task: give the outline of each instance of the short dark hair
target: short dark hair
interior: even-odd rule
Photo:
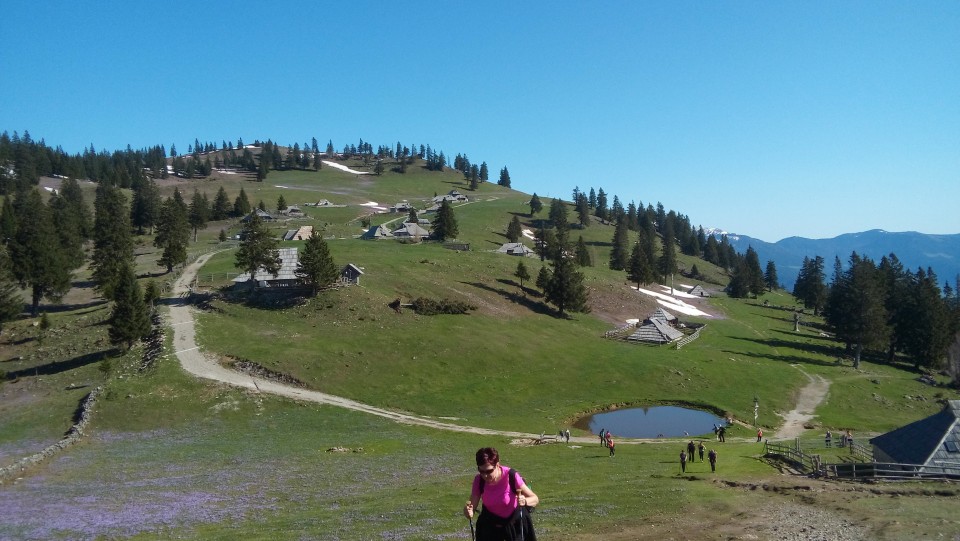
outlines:
[[[476,454],[476,462],[478,467],[487,464],[493,465],[499,462],[499,455],[497,449],[490,447],[486,447],[478,450]]]

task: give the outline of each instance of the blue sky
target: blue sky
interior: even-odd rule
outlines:
[[[475,164],[485,160],[493,173],[508,166],[515,189],[569,199],[574,187],[600,189],[623,200],[662,205],[688,215],[693,223],[772,241],[795,235],[818,239],[871,229],[960,234],[960,2],[415,2],[398,4],[378,2],[87,2],[6,0],[0,20],[0,130],[23,132],[74,153],[92,144],[99,150],[175,143],[181,152],[194,141],[272,139],[281,144],[332,140],[337,148],[363,140],[375,144],[428,144],[450,156],[464,152]]]

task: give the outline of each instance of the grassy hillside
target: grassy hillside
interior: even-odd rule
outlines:
[[[70,424],[79,400],[98,383],[106,387],[84,442],[0,488],[0,506],[6,510],[0,537],[31,538],[469,539],[469,528],[460,513],[474,469],[471,456],[479,446],[493,445],[526,476],[543,501],[535,517],[544,539],[624,539],[777,537],[776,519],[813,513],[823,527],[861,528],[875,539],[914,539],[923,535],[960,533],[952,508],[957,491],[912,484],[867,489],[783,476],[776,465],[761,459],[762,446],[749,442],[753,429],[734,429],[730,443],[720,446],[721,468],[715,475],[697,463],[682,477],[677,470],[678,440],[621,445],[614,460],[597,444],[522,446],[508,440],[400,425],[364,414],[266,396],[194,379],[179,369],[171,343],[146,367],[141,347],[120,358],[110,352],[103,323],[109,310],[88,288],[77,287],[62,308],[50,309],[53,327],[41,337],[33,319],[10,324],[0,340],[0,368],[15,378],[0,384],[0,467],[56,441]],[[224,360],[245,359],[296,378],[309,387],[368,403],[472,426],[539,433],[570,426],[575,436],[589,436],[572,425],[586,413],[627,405],[686,403],[751,421],[754,396],[760,401],[760,425],[775,428],[811,374],[832,381],[829,397],[818,409],[817,425],[851,429],[859,436],[888,430],[938,411],[938,398],[956,398],[956,392],[921,384],[911,370],[865,362],[859,371],[835,362],[841,348],[812,325],[793,332],[792,298],[779,291],[746,301],[719,296],[699,302],[711,318],[680,318],[707,325],[700,339],[681,350],[604,339],[603,334],[629,318],[643,318],[657,306],[607,267],[613,227],[595,223],[581,231],[596,266],[584,269],[592,312],[561,319],[529,283],[522,291],[513,275],[518,259],[495,253],[514,214],[530,229],[528,195],[487,183],[470,193],[458,172],[436,173],[414,166],[406,173],[363,178],[325,166],[318,172],[271,172],[266,182],[254,183],[237,176],[164,183],[164,193],[202,191],[211,199],[222,184],[232,200],[243,186],[253,204],[262,199],[271,210],[281,193],[289,205],[328,199],[341,208],[303,207],[308,217],[274,225],[277,232],[307,223],[322,228],[337,264],[353,263],[365,269],[361,285],[325,292],[313,299],[293,302],[262,296],[255,300],[224,288],[234,273],[233,245],[216,243],[219,230],[237,231],[236,222],[211,223],[190,250],[194,254],[221,249],[201,271],[199,289],[212,294],[198,318],[198,339],[203,349]],[[404,215],[372,215],[368,201],[387,206],[406,200],[415,205],[454,188],[472,199],[454,210],[468,251],[447,250],[436,244],[357,240],[363,218],[378,224]],[[398,315],[387,304],[422,297],[463,300],[477,307],[466,315],[420,316],[407,309]],[[143,278],[167,282],[148,237],[138,247],[138,269]],[[682,259],[686,269],[694,264],[719,284],[724,273],[701,260]],[[532,276],[540,269],[539,259],[525,259]]]

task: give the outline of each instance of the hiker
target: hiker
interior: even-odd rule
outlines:
[[[564,431],[565,443],[569,443],[570,439],[570,433],[569,429],[567,429]]]
[[[831,447],[832,439],[832,434],[831,432],[828,428],[825,435],[825,445],[826,449]]]
[[[757,442],[761,442],[762,440],[763,433],[762,428],[758,428],[757,437]]]
[[[710,463],[712,473],[713,472],[715,472],[716,463],[717,459],[717,453],[715,450],[711,449],[708,454],[708,458]]]
[[[713,431],[716,437],[716,441],[720,441],[719,432],[720,427],[715,423],[714,422]]]
[[[696,447],[693,440],[689,440],[691,441],[687,444],[687,454],[691,462],[695,462],[695,451]]]
[[[720,426],[718,430],[718,437],[720,442],[725,442],[725,428],[724,426]]]
[[[601,447],[606,445],[606,441],[605,437],[606,429],[602,427],[599,433],[600,443]]]
[[[681,449],[680,455],[680,459],[681,473],[685,473],[686,464],[687,460],[687,455],[685,451]]]
[[[470,499],[465,506],[463,512],[466,517],[472,521],[476,507],[482,500],[483,506],[476,522],[476,541],[512,541],[522,539],[526,541],[537,541],[529,511],[539,503],[539,498],[529,487],[515,470],[500,464],[499,455],[496,449],[488,447],[477,450],[476,459],[478,473],[473,480]]]
[[[615,444],[609,432],[607,432],[607,445],[609,449],[609,457],[611,457],[615,456]]]
[[[705,448],[703,441],[699,441],[697,446],[699,457],[701,464],[704,460],[704,456]]]

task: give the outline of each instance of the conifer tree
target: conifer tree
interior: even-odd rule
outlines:
[[[152,229],[156,223],[159,211],[160,201],[159,189],[151,178],[140,184],[138,189],[134,191],[131,206],[131,224],[138,229],[138,234],[143,235],[145,228],[152,233]]]
[[[440,241],[451,239],[455,239],[459,233],[458,226],[453,210],[448,201],[444,200],[441,205],[433,224],[433,234],[434,238]]]
[[[7,196],[4,199],[2,207],[0,211],[0,244],[6,245],[14,236],[16,232],[16,226],[17,220],[12,202],[14,197]]]
[[[93,235],[94,251],[91,263],[93,270],[93,280],[104,299],[113,300],[113,289],[120,277],[121,264],[133,262],[133,241],[131,232],[130,215],[125,196],[118,188],[102,183],[97,189],[95,203],[95,215]]]
[[[575,260],[580,267],[589,267],[593,266],[592,259],[585,241],[582,235],[580,235],[575,250]]]
[[[661,254],[657,262],[657,270],[664,283],[666,283],[667,278],[671,276],[677,272],[677,263],[674,238],[668,231],[664,236],[661,249]]]
[[[542,203],[540,199],[536,193],[532,194],[529,204],[530,210],[530,216],[537,214],[542,210]]]
[[[746,277],[747,281],[747,286],[750,293],[756,297],[762,294],[765,289],[764,276],[760,266],[757,252],[749,245],[744,257],[743,262],[747,273]]]
[[[229,217],[231,210],[231,208],[228,197],[223,186],[220,186],[211,207],[211,214],[210,218],[215,221],[223,220]]]
[[[766,288],[770,291],[775,291],[779,289],[779,280],[775,263],[773,260],[768,260],[765,273],[764,274],[764,281]]]
[[[150,320],[150,310],[146,305],[134,272],[128,262],[122,262],[118,273],[120,277],[114,287],[114,304],[109,321],[108,333],[112,344],[119,345],[125,350],[129,349],[135,342],[148,335],[151,329]]]
[[[652,270],[649,265],[648,260],[639,241],[633,245],[627,269],[627,279],[637,284],[638,289],[643,285],[653,281],[654,275]]]
[[[278,242],[257,214],[253,214],[243,227],[240,244],[235,257],[235,266],[250,274],[250,281],[251,287],[256,287],[256,274],[259,269],[276,276],[280,269],[281,261],[277,248]]]
[[[20,289],[16,283],[10,269],[11,263],[5,246],[0,243],[0,335],[2,335],[3,328],[6,323],[15,320],[22,312],[24,307],[24,303],[20,293]]]
[[[612,242],[612,247],[610,255],[609,268],[613,270],[624,270],[627,266],[629,259],[629,238],[626,220],[617,221]]]
[[[870,259],[861,257],[854,252],[851,256],[848,269],[844,272],[838,258],[836,259],[834,280],[831,285],[824,313],[827,324],[833,329],[837,336],[847,344],[847,348],[853,352],[855,369],[859,368],[863,349],[882,349],[888,344],[890,331],[885,305],[884,278]]]
[[[197,242],[198,230],[205,227],[210,215],[210,209],[208,201],[204,193],[202,196],[199,191],[195,188],[191,202],[188,208],[188,221],[190,226],[193,230],[194,242]]]
[[[589,226],[590,220],[590,214],[589,203],[586,196],[582,193],[577,193],[574,203],[578,217],[578,223],[583,227]]]
[[[565,316],[567,311],[574,312],[589,312],[586,289],[583,283],[584,276],[576,269],[574,261],[566,255],[569,250],[568,231],[564,215],[556,213],[558,220],[562,225],[555,228],[557,239],[557,244],[552,263],[553,268],[545,292],[546,301],[555,305],[560,315]],[[560,205],[564,205],[561,200]],[[551,210],[553,212],[553,204]]]
[[[546,265],[540,267],[535,283],[536,287],[542,291],[545,294],[550,282],[552,276],[550,271]]]
[[[303,253],[300,255],[297,268],[295,272],[304,282],[312,287],[312,292],[314,296],[323,288],[327,287],[336,282],[339,276],[339,272],[330,253],[328,245],[319,232],[315,229],[304,245]]]
[[[179,195],[179,191],[175,191],[174,196],[169,198],[161,205],[160,214],[156,229],[156,236],[154,240],[154,246],[163,250],[160,258],[157,263],[166,267],[167,273],[171,272],[175,266],[185,263],[187,256],[187,248],[189,241],[190,226],[187,208]]]
[[[15,236],[9,244],[11,265],[15,277],[21,286],[28,287],[32,290],[31,301],[31,314],[37,316],[40,300],[45,298],[57,303],[71,287],[71,276],[69,263],[62,253],[49,208],[43,202],[39,189],[34,188],[27,192],[19,192],[14,206],[17,224]]]
[[[531,277],[527,268],[522,259],[518,264],[514,273],[514,275],[520,282],[520,288],[526,295],[526,293],[523,287],[524,280],[529,280]]]
[[[498,185],[508,188],[512,187],[511,186],[511,181],[510,176],[508,170],[506,166],[504,166],[500,173],[500,177],[498,181]]]
[[[518,242],[522,235],[522,226],[518,217],[515,214],[512,219],[508,225],[506,232],[506,237],[508,241],[514,243]]]
[[[284,197],[283,194],[280,194],[277,201],[277,211],[278,213],[287,209],[289,207],[288,206]]]
[[[234,202],[234,216],[239,217],[245,216],[250,213],[252,209],[248,198],[243,187],[242,186],[240,192]]]

